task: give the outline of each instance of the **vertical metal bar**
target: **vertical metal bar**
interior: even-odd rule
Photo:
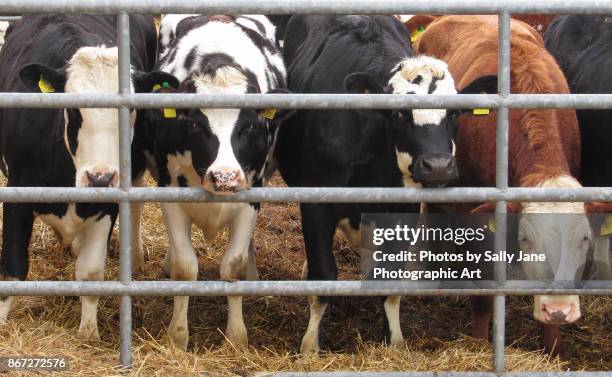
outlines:
[[[498,59],[498,91],[501,96],[508,96],[510,92],[510,13],[504,10],[499,16],[498,44],[499,48]],[[508,159],[509,109],[504,107],[497,110],[496,149],[496,186],[500,189],[508,189]],[[493,345],[494,349],[493,360],[493,370],[497,373],[503,373],[505,368],[504,352],[505,340],[505,295],[496,295],[494,301],[493,330]],[[506,250],[506,239],[507,225],[506,221],[507,207],[507,201],[498,201],[496,205],[495,217],[496,221],[495,246],[496,250]],[[506,263],[500,262],[495,264],[495,279],[502,284],[506,279]]]
[[[118,35],[118,68],[119,90],[120,94],[127,94],[131,92],[130,38],[129,17],[127,13],[123,12],[118,15],[117,31]],[[131,131],[130,113],[127,107],[118,108],[119,126],[120,179],[120,187],[128,190],[131,186]],[[120,281],[125,284],[129,283],[132,277],[131,254],[131,218],[130,203],[126,201],[119,202],[120,220]],[[132,314],[131,296],[122,296],[120,304],[120,363],[123,368],[127,369],[131,368],[132,360],[131,348]]]

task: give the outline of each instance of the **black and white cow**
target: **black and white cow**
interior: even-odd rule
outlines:
[[[273,146],[279,123],[289,112],[270,109],[192,109],[186,110],[165,109],[147,111],[148,155],[159,186],[202,187],[213,194],[230,195],[252,186],[261,187],[266,167],[271,164]],[[177,90],[171,82],[156,89],[161,93],[181,92],[185,93],[232,94],[285,92],[286,74],[281,54],[276,47],[273,25],[263,16],[200,16],[184,18],[174,28],[181,30],[162,53],[157,68],[176,76]],[[239,203],[161,203],[171,245],[166,260],[171,277],[176,280],[197,280],[198,262],[191,241],[191,225],[195,224],[204,230],[206,238],[211,239],[223,228],[230,227],[229,244],[221,262],[220,275],[222,280],[257,279],[252,239],[259,204]],[[236,346],[246,346],[248,342],[246,329],[242,315],[242,297],[228,297],[228,318],[226,336]],[[175,297],[174,310],[168,334],[177,346],[187,347],[189,335],[187,320],[188,297]],[[162,30],[170,29],[162,19]],[[174,23],[172,15],[168,20]]]
[[[349,110],[327,111],[301,110],[292,115],[280,130],[276,152],[280,172],[289,186],[358,187],[398,187],[443,186],[459,177],[454,158],[454,139],[457,127],[456,114],[443,109],[425,110],[400,109],[392,111],[361,111]],[[329,93],[456,94],[455,83],[444,62],[424,56],[414,58],[407,29],[395,17],[373,16],[293,16],[286,27],[284,56],[288,69],[289,90],[300,93]],[[419,205],[312,204],[304,203],[300,206],[307,261],[304,270],[309,280],[337,280],[337,267],[332,251],[332,239],[338,225],[358,250],[360,242],[359,224],[362,212],[419,212]],[[301,344],[301,353],[319,351],[319,326],[328,302],[325,298],[310,297],[310,320]],[[391,345],[398,346],[404,342],[399,322],[399,297],[388,297],[383,305],[386,313],[385,330]],[[466,92],[479,92],[483,83],[473,83]]]
[[[34,186],[51,187],[117,187],[119,183],[118,111],[114,109],[0,109],[0,152],[8,170],[8,187]],[[9,34],[0,56],[0,92],[85,93],[118,93],[118,54],[116,44],[117,25],[115,16],[91,15],[27,15]],[[31,204],[23,203],[4,203],[3,230],[3,245],[0,263],[0,271],[2,280],[25,280],[28,273],[28,248],[34,220],[38,217],[53,228],[62,244],[71,247],[72,254],[76,256],[76,280],[103,280],[107,244],[118,210],[117,204],[65,203]],[[144,74],[155,65],[156,33],[153,17],[149,16],[131,16],[130,20],[131,34],[131,55],[133,87],[136,91],[150,92],[155,78],[159,75],[163,78],[166,74]],[[98,339],[97,316],[98,297],[82,297],[82,314],[78,334],[85,339]],[[5,323],[14,297],[3,297],[0,301],[0,322]],[[134,251],[137,263],[141,257],[139,235],[134,233]]]
[[[554,56],[567,79],[571,92],[575,94],[601,94],[612,93],[612,72],[602,68],[607,66],[612,56],[612,18],[608,15],[569,15],[555,17],[544,35],[546,48]],[[612,109],[593,110],[576,109],[581,135],[581,166],[579,180],[584,187],[612,187]],[[594,262],[596,267],[594,277],[608,281],[612,276],[609,247],[610,243],[609,238],[601,238],[596,240],[594,247],[595,251]]]

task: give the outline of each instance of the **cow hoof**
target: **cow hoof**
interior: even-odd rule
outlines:
[[[77,336],[81,339],[85,341],[99,341],[100,339],[99,332],[97,326],[97,325],[89,323],[90,324],[81,325],[77,333]]]
[[[133,274],[140,273],[144,272],[144,258],[141,254],[140,257],[137,257],[133,258],[132,263],[132,270]]]
[[[407,347],[404,339],[402,338],[399,339],[392,339],[389,345],[389,348],[395,350],[401,350]]]
[[[177,326],[175,327],[171,326],[168,331],[169,339],[174,345],[176,347],[182,350],[186,350],[187,348],[189,337],[189,331],[187,327],[183,326]]]
[[[313,355],[318,356],[320,352],[320,348],[319,343],[317,339],[311,339],[313,338],[308,339],[304,338],[302,341],[300,348],[300,354],[305,355]]]
[[[246,327],[244,326],[236,326],[228,327],[225,334],[229,342],[234,346],[239,349],[248,349],[248,339]]]

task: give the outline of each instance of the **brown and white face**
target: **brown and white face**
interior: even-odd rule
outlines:
[[[523,253],[540,253],[545,255],[545,262],[521,262],[521,266],[528,280],[539,280],[561,282],[573,282],[582,278],[587,259],[588,252],[592,239],[591,228],[582,203],[525,203],[519,220],[518,237],[518,243]],[[534,318],[541,322],[549,324],[567,324],[576,321],[581,315],[579,299],[578,295],[539,295],[534,297]]]
[[[76,168],[75,187],[119,187],[119,123],[118,109],[75,108],[73,109],[64,109],[64,142]],[[93,93],[114,94],[118,93],[118,52],[116,47],[108,48],[104,46],[84,47],[77,50],[65,68],[55,69],[42,64],[33,64],[23,67],[20,73],[21,80],[30,91],[46,93],[60,92],[71,93]],[[154,72],[145,74],[133,70],[131,86],[140,92],[150,92],[155,80],[164,80],[163,73]],[[130,121],[133,130],[136,118],[136,111],[131,111]]]

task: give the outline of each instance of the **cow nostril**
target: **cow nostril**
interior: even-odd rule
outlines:
[[[94,173],[86,172],[88,180],[88,187],[108,187],[112,185],[112,182],[115,177],[116,173]]]
[[[422,169],[423,173],[428,174],[432,172],[433,168],[433,164],[429,161],[425,159],[423,159],[422,162]]]
[[[564,312],[560,311],[555,311],[550,314],[552,320],[557,321],[563,321],[565,320],[567,316]]]

